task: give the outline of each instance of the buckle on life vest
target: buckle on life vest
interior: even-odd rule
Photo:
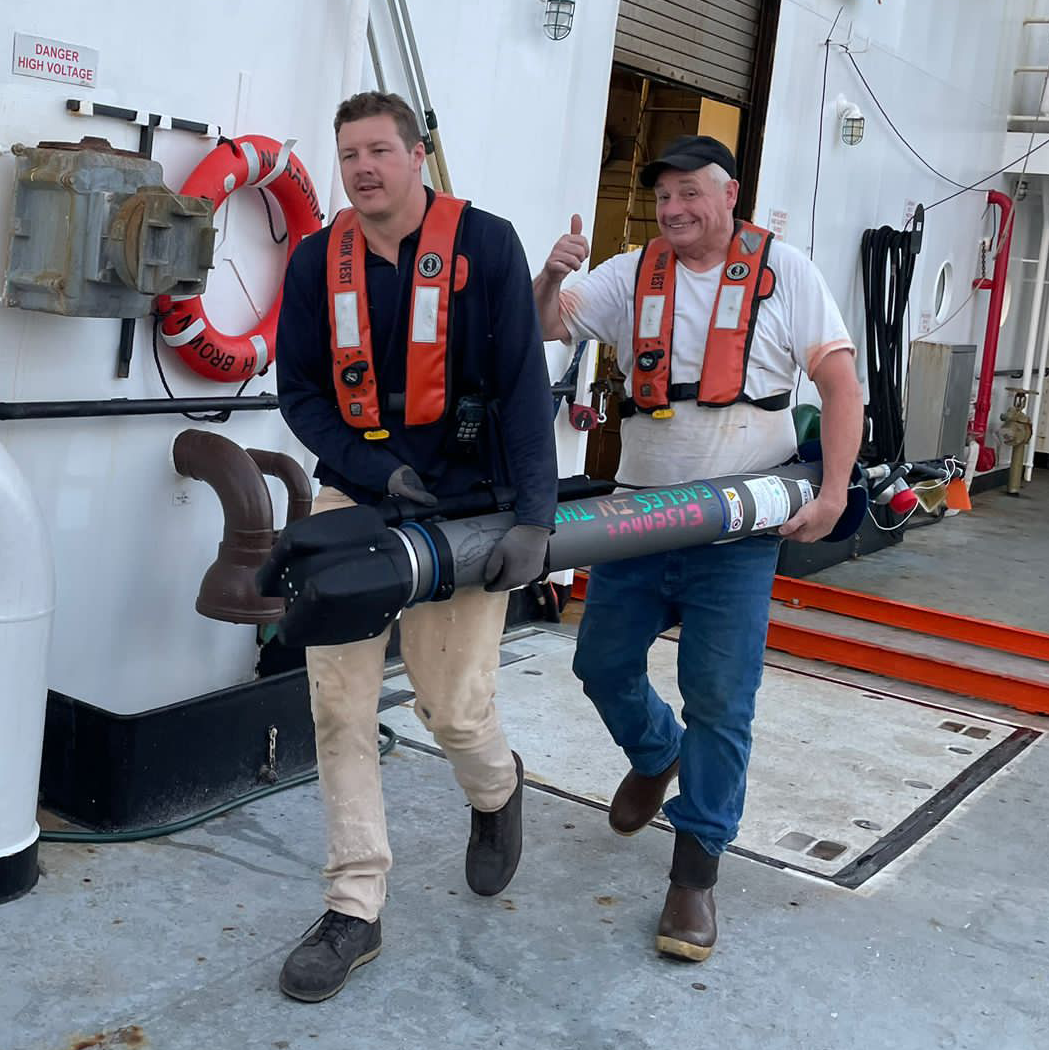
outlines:
[[[385,429],[376,429],[364,431],[363,436],[365,440],[373,441],[384,440],[390,438],[390,432]]]
[[[657,419],[668,419],[674,417],[675,411],[671,406],[654,410],[651,413],[652,418]]]

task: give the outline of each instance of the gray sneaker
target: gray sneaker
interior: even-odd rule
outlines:
[[[343,987],[352,971],[375,958],[381,950],[381,929],[379,920],[369,923],[361,919],[329,910],[313,926],[299,945],[290,953],[281,971],[279,985],[282,992],[292,998],[308,1002],[319,1002],[337,994]]]

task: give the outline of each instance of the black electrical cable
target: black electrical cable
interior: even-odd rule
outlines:
[[[812,202],[810,225],[810,239],[809,252],[810,260],[814,259],[814,252],[817,206],[822,149],[823,127],[823,111],[825,106],[827,77],[829,60],[829,38],[825,45],[825,55],[821,95],[819,128],[818,132],[816,166]]]
[[[1035,152],[1049,144],[1049,139],[1029,149],[1009,163],[972,183],[964,184],[955,180],[938,170],[931,164],[909,143],[890,118],[864,76],[848,48],[842,45],[842,49],[849,59],[872,99],[891,129],[912,154],[927,168],[941,179],[958,188],[957,192],[948,195],[926,206],[926,211],[969,191],[979,191],[980,186],[991,179],[1006,172],[1023,161]]]
[[[884,226],[879,229],[869,229],[864,232],[861,245],[866,323],[867,370],[870,394],[871,446],[866,452],[869,457],[892,464],[901,461],[904,455],[904,436],[902,398],[902,378],[905,347],[903,329],[914,268],[919,235]]]
[[[157,335],[160,322],[160,314],[154,313],[152,333],[152,345],[153,355],[160,380],[170,400],[177,400],[166,378],[159,354]],[[228,409],[214,413],[198,414],[183,411],[182,416],[195,422],[222,423],[226,422],[231,418],[231,413]],[[248,384],[254,376],[249,376],[239,387],[234,396],[240,397]]]
[[[969,190],[974,190],[989,180],[1014,168],[1018,164],[1049,144],[1049,137],[1046,140],[1030,149],[1002,167],[975,182],[941,198],[926,206],[925,210],[928,211],[959,196]]]
[[[819,118],[816,164],[810,224],[810,244],[809,249],[810,261],[814,256],[815,234],[817,206],[822,150],[823,128],[824,111],[825,107],[831,37],[844,9],[842,5],[836,16],[824,44],[825,54],[823,69]]]
[[[984,192],[979,189],[983,184],[1015,167],[1036,152],[1049,144],[1049,139],[1029,149],[1007,164],[970,184],[962,184],[941,172],[923,158],[902,134],[889,117],[860,70],[847,46],[840,45],[852,64],[870,96],[892,130],[908,149],[923,165],[940,178],[952,185],[959,187],[956,191],[941,198],[926,206],[927,211],[955,198],[965,192],[972,191]]]
[[[903,135],[890,118],[853,57],[851,52],[846,46],[845,53],[871,98],[891,129],[910,152],[927,168],[941,179],[963,190],[967,190],[971,188],[947,176],[925,160]]]

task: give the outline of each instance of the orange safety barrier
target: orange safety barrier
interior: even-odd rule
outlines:
[[[1025,657],[1049,661],[1049,635],[1009,625],[926,608],[915,605],[777,575],[771,596],[796,608],[812,608],[854,618],[984,647]]]
[[[1030,713],[1049,714],[1049,683],[967,667],[948,661],[888,648],[882,645],[851,638],[829,635],[813,629],[772,621],[769,626],[767,645],[771,649],[924,685],[952,693],[998,702]]]

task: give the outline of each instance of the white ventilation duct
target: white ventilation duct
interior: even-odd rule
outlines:
[[[47,690],[46,675],[54,601],[54,572],[51,551],[42,515],[23,475],[4,447],[0,444],[0,728],[0,902],[22,895],[34,886],[38,877],[37,847],[40,830],[36,818]]]

